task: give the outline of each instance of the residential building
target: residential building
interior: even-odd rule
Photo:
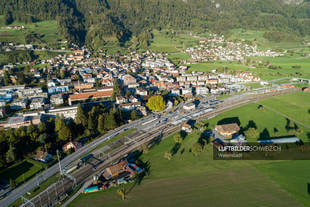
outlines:
[[[48,88],[48,94],[50,95],[60,93],[65,93],[69,91],[69,87],[67,86],[54,86],[56,87],[52,87]]]
[[[39,97],[37,98],[33,98],[31,101],[30,106],[29,106],[31,110],[43,108],[45,104],[45,98]]]
[[[28,103],[28,99],[26,99],[28,98],[24,99],[20,98],[22,99],[16,99],[11,102],[10,107],[12,110],[17,110],[26,109]]]
[[[113,94],[113,88],[104,88],[106,89],[101,89],[96,91],[86,92],[81,92],[83,93],[69,95],[69,105],[72,105],[72,102],[80,101],[91,100],[101,98],[108,98],[112,96]]]
[[[50,103],[56,105],[60,105],[64,103],[63,95],[61,94],[54,94],[56,95],[51,95],[50,98]]]
[[[128,75],[123,76],[123,84],[126,86],[133,84],[136,85],[136,80],[132,75],[126,74]]]
[[[226,138],[232,138],[232,136],[240,131],[240,127],[235,123],[232,123],[230,124],[217,125],[215,128],[215,129],[218,133]]]
[[[41,151],[37,151],[34,157],[32,158],[35,160],[40,161],[46,163],[50,162],[52,159],[52,155],[46,152]]]
[[[63,149],[65,152],[71,149],[75,149],[73,150],[76,151],[81,148],[82,148],[82,144],[76,141],[71,141],[67,143],[63,146]]]
[[[188,111],[195,110],[196,107],[194,103],[187,103],[189,104],[185,104],[183,107],[183,109]]]

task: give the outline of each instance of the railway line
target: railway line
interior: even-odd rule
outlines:
[[[106,154],[102,157],[92,159],[92,164],[88,163],[72,173],[71,177],[65,177],[60,180],[52,185],[44,191],[39,194],[30,200],[26,201],[21,207],[38,207],[36,206],[45,207],[53,206],[66,197],[67,193],[71,191],[75,186],[81,185],[89,179],[89,177],[97,174],[101,172],[107,167],[127,154],[135,150],[140,146],[146,143],[148,143],[157,138],[163,138],[167,135],[180,129],[183,122],[176,125],[169,123],[162,124],[153,130],[139,135],[130,141],[117,148]],[[289,89],[265,94],[257,95],[249,95],[243,99],[238,99],[224,102],[215,107],[215,109],[199,116],[192,118],[196,120],[202,120],[207,118],[205,117],[213,117],[220,113],[230,110],[237,107],[269,97],[292,92],[299,90],[297,89]]]

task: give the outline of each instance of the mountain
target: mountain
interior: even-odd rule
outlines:
[[[224,33],[231,29],[237,28],[270,30],[279,32],[292,33],[299,36],[310,35],[310,10],[309,1],[293,0],[52,0],[0,0],[0,14],[4,15],[6,23],[9,24],[15,21],[28,22],[33,22],[47,20],[57,20],[59,28],[68,41],[74,43],[82,45],[85,44],[94,49],[99,49],[109,41],[113,41],[123,45],[130,40],[135,39],[139,47],[146,47],[152,37],[152,29],[159,29],[166,28],[178,30],[191,30],[197,32],[201,32],[210,31],[218,33]]]

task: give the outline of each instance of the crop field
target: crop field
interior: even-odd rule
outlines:
[[[192,151],[193,144],[202,136],[200,130],[194,130],[191,134],[187,135],[179,145],[175,143],[172,135],[156,144],[147,152],[143,154],[138,158],[149,166],[149,175],[145,177],[140,185],[128,184],[123,186],[127,191],[127,197],[123,202],[117,192],[117,188],[112,188],[102,192],[81,195],[71,203],[69,207],[126,206],[181,206],[238,206],[310,206],[306,186],[307,182],[310,182],[309,172],[310,160],[298,161],[291,161],[233,160],[212,160],[213,149],[211,145],[207,144],[201,154],[195,157]],[[243,128],[252,120],[256,125],[259,131],[266,129],[270,131],[270,136],[273,136],[273,129],[278,127],[280,135],[286,135],[285,126],[286,122],[285,118],[271,111],[266,110],[262,111],[257,109],[258,105],[253,103],[224,113],[207,121],[209,130],[219,123],[238,121]],[[277,98],[283,102],[292,102],[296,106],[293,113],[303,113],[305,109],[303,105],[307,102],[310,95],[301,92],[263,100],[264,104]],[[285,113],[293,109],[284,105],[284,108],[277,108]],[[173,155],[170,161],[164,157],[165,152],[169,152]],[[305,141],[309,141],[305,133],[299,137]]]

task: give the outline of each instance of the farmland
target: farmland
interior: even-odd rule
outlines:
[[[150,174],[144,178],[141,185],[134,186],[130,184],[124,186],[130,191],[126,200],[122,201],[117,193],[117,188],[109,189],[103,192],[81,195],[71,203],[71,207],[87,206],[91,207],[104,206],[189,206],[203,206],[207,204],[211,206],[259,206],[310,206],[306,189],[306,183],[310,181],[308,176],[310,161],[231,161],[227,160],[217,161],[212,159],[212,146],[208,143],[198,157],[193,154],[192,149],[193,145],[202,136],[200,130],[195,130],[187,136],[177,147],[172,135],[151,148],[148,152],[141,155],[140,159],[150,166]],[[224,113],[205,122],[210,130],[218,123],[229,122],[239,122],[240,126],[245,127],[252,119],[259,131],[266,129],[270,132],[270,137],[274,136],[273,129],[278,128],[278,135],[283,136],[288,135],[285,127],[286,121],[284,117],[266,109],[262,111],[257,109],[258,104],[252,103]],[[297,119],[296,114],[303,113],[310,94],[300,92],[268,99],[261,101],[265,104],[273,104],[274,99],[279,98],[284,104],[282,108],[275,106],[278,110]],[[299,137],[308,142],[306,132],[310,131],[304,128],[304,133]],[[171,161],[164,158],[165,152],[172,152]],[[287,101],[296,106],[293,108],[285,105]],[[298,119],[304,122],[305,119]]]

